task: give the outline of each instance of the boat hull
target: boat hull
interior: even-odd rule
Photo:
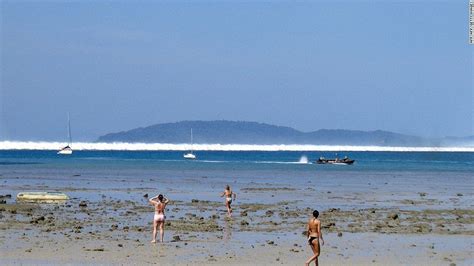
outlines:
[[[57,154],[66,155],[71,155],[73,151],[72,150],[68,145],[67,147],[65,147],[58,151]]]
[[[318,164],[324,164],[341,165],[352,165],[355,161],[356,160],[346,159],[341,160],[329,159],[319,159],[315,162]]]
[[[66,194],[59,192],[21,192],[17,194],[16,199],[20,201],[53,201],[64,200],[68,200],[69,198]]]
[[[193,160],[197,158],[196,157],[194,154],[189,153],[182,156],[184,157],[184,158],[189,160]]]

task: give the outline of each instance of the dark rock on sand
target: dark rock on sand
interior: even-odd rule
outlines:
[[[343,233],[342,235],[342,232],[338,232],[337,236],[340,237],[342,237]]]
[[[30,223],[35,224],[39,224],[37,223],[41,222],[45,220],[45,217],[44,216],[40,216],[40,217],[32,219],[30,222]]]
[[[147,193],[143,195],[144,198],[148,198],[149,195]]]
[[[6,200],[0,200],[0,204],[6,204]]]
[[[243,226],[248,226],[249,224],[246,220],[242,220],[240,224]]]
[[[181,239],[179,235],[175,235],[174,237],[173,235],[173,240],[176,241],[181,241]]]
[[[334,222],[329,222],[331,223],[324,224],[322,227],[326,229],[328,229],[336,225]]]
[[[388,214],[387,218],[395,220],[399,218],[398,214],[396,213],[391,213],[389,214]]]
[[[85,201],[81,201],[79,204],[79,207],[87,207],[87,203]]]

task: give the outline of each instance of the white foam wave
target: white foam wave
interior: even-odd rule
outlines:
[[[193,150],[210,151],[328,151],[332,152],[343,151],[382,151],[405,152],[474,152],[474,147],[391,147],[375,146],[321,145],[265,145],[243,144],[193,144]],[[186,151],[192,149],[189,144],[144,143],[95,143],[79,142],[72,145],[73,150],[89,150],[132,151]],[[0,150],[58,150],[65,145],[63,142],[49,142],[7,141],[0,141]]]
[[[307,157],[308,156],[302,155],[298,163],[303,164],[307,164],[309,161]]]

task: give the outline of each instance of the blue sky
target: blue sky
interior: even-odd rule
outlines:
[[[305,131],[329,128],[368,130],[379,129],[424,136],[473,135],[473,46],[468,45],[468,10],[466,1],[320,1],[295,3],[235,2],[114,2],[109,1],[73,2],[27,2],[1,1],[1,28],[0,139],[29,140],[65,140],[66,134],[67,112],[71,114],[73,135],[76,140],[93,140],[103,134],[159,123],[186,120],[246,120],[289,126]]]

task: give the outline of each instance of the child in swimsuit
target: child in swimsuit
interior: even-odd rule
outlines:
[[[229,218],[232,214],[232,210],[231,205],[232,201],[236,199],[236,194],[233,192],[232,191],[229,185],[227,185],[224,191],[221,195],[221,197],[224,197],[225,195],[225,202]]]
[[[169,200],[162,195],[161,194],[155,197],[154,197],[149,200],[150,204],[154,206],[155,210],[153,222],[153,234],[152,243],[156,243],[157,230],[159,226],[160,234],[160,238],[161,242],[163,242],[164,234],[164,224],[166,217],[164,211],[165,213],[165,208],[166,206],[169,202]]]

